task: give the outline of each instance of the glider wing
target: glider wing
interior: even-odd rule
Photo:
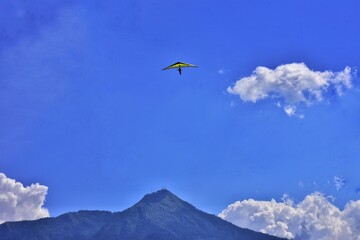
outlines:
[[[196,67],[198,66],[191,64],[182,62],[178,62],[176,63],[175,63],[167,67],[166,67],[163,69],[161,70],[166,70],[176,68],[191,67]]]

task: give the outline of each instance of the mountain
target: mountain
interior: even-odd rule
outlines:
[[[130,208],[120,212],[113,213],[105,211],[81,211],[74,213],[67,213],[55,218],[46,218],[33,221],[9,222],[0,225],[0,240],[114,240],[274,240],[279,238],[245,229],[240,228],[214,215],[208,214],[197,209],[193,206],[179,198],[167,190],[161,190],[159,191],[145,195],[140,201]]]

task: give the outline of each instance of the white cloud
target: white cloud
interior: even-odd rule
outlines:
[[[231,70],[222,68],[218,70],[218,73],[222,75],[226,74]]]
[[[230,205],[219,214],[220,217],[241,227],[246,228],[281,237],[305,240],[338,240],[342,239],[355,240],[360,240],[360,200],[348,202],[343,211],[340,210],[321,194],[316,192],[305,197],[303,201],[295,205],[291,199],[286,195],[284,195],[284,202],[276,202],[275,200],[267,201],[258,201],[251,199],[236,202]]]
[[[303,104],[309,106],[314,103],[323,101],[326,98],[325,93],[332,88],[337,95],[342,95],[345,89],[351,88],[352,75],[351,68],[347,67],[342,71],[338,72],[328,71],[315,71],[311,70],[303,63],[292,63],[279,66],[273,70],[262,66],[257,67],[253,73],[249,76],[242,78],[236,82],[234,86],[228,87],[227,91],[232,94],[239,95],[243,101],[250,101],[255,103],[260,100],[268,98],[277,100],[277,106],[281,105],[289,116],[294,116],[296,112],[296,106]]]
[[[13,179],[7,178],[4,173],[0,173],[0,223],[7,221],[32,220],[38,219],[40,218],[49,217],[49,213],[47,209],[43,207],[48,188],[47,186],[41,185],[37,183],[26,187],[25,188],[21,182],[17,182]]]
[[[295,106],[288,105],[284,107],[284,111],[285,111],[287,115],[292,116],[295,114],[296,110],[296,106]]]
[[[334,183],[334,184],[338,192],[342,187],[346,186],[346,180],[343,178],[336,176],[335,175],[333,179]]]

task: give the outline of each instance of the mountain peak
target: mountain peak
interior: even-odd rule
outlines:
[[[184,201],[168,190],[166,189],[162,189],[155,192],[147,194],[137,203],[133,206],[137,209],[142,209],[143,212],[151,212],[156,215],[168,214],[173,212],[175,211],[179,211],[187,209],[194,209],[194,207],[188,203]],[[166,210],[170,210],[171,211],[166,211]]]
[[[182,200],[168,190],[166,189],[162,189],[155,192],[147,194],[141,199],[139,203],[147,203],[160,202],[167,198],[175,200],[182,201]]]
[[[273,240],[278,238],[255,232],[245,229],[241,229],[230,223],[225,221],[214,215],[209,214],[197,209],[189,203],[181,199],[166,189],[162,189],[155,192],[147,194],[137,203],[132,207],[120,213],[116,213],[116,221],[106,226],[99,234],[104,239],[111,239],[112,234],[123,239],[169,240],[185,240],[196,239],[203,240],[207,239],[222,240],[251,240],[255,239],[260,240]],[[129,236],[129,238],[123,238],[124,235]]]

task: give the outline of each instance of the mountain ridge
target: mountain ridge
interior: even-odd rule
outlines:
[[[214,240],[264,240],[281,239],[276,237],[240,228],[214,215],[209,214],[199,210],[189,203],[181,199],[166,189],[161,190],[145,195],[143,198],[131,207],[123,211],[119,212],[81,210],[81,211],[63,214],[55,218],[47,218],[31,221],[9,222],[0,225],[0,240],[76,240],[166,240],[203,240],[207,239]]]

